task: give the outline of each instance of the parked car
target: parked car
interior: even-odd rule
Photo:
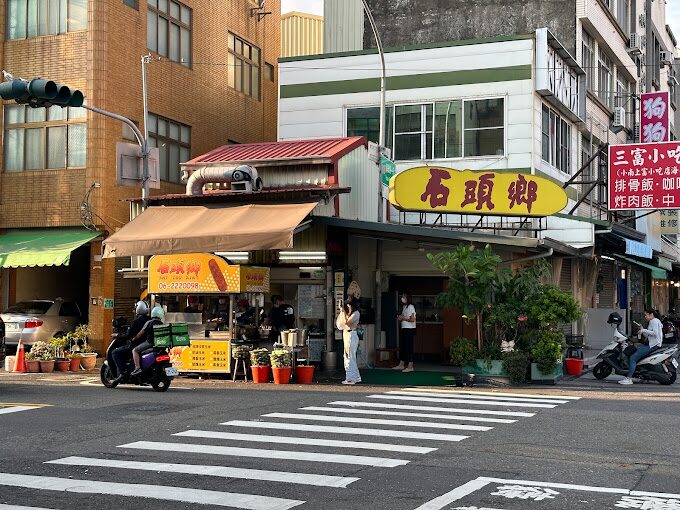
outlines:
[[[61,336],[75,329],[82,321],[82,315],[80,309],[75,301],[57,299],[53,300],[35,300],[19,302],[9,307],[0,317],[4,323],[5,331],[5,341],[8,346],[17,346],[21,337],[25,346],[29,346],[38,341],[46,341],[55,336]]]

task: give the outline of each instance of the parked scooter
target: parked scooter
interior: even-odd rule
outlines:
[[[622,322],[622,318],[617,312],[610,314],[607,323],[611,325],[614,330],[614,340],[604,347],[597,357],[602,360],[593,369],[593,375],[600,380],[606,378],[613,372],[619,375],[626,375],[628,370],[628,358],[636,351],[633,338],[629,338],[621,332],[619,328]],[[663,385],[669,385],[674,383],[677,375],[678,363],[675,357],[678,353],[678,346],[666,347],[658,346],[638,362],[633,377],[644,380],[653,380]]]
[[[661,321],[663,326],[663,344],[674,344],[678,343],[678,339],[677,328],[674,323],[671,319],[669,315],[661,317]]]
[[[172,380],[179,373],[171,364],[169,354],[165,348],[155,347],[142,353],[141,360],[142,373],[137,376],[129,375],[119,381],[114,381],[118,375],[116,366],[112,357],[113,350],[124,345],[127,340],[129,327],[124,317],[120,317],[113,320],[114,335],[106,353],[106,359],[101,369],[100,378],[105,387],[114,388],[119,384],[130,384],[144,386],[150,384],[155,391],[164,392],[169,388]],[[129,359],[127,374],[131,371],[132,360]]]

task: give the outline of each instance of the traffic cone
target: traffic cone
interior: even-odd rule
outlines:
[[[14,368],[13,372],[27,372],[27,367],[25,357],[24,347],[23,343],[23,339],[20,338],[17,350]]]

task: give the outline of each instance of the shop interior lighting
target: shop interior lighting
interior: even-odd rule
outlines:
[[[279,260],[283,262],[302,261],[315,261],[320,262],[326,260],[326,251],[279,251]]]
[[[249,262],[249,252],[237,251],[239,252],[215,252],[215,255],[220,256],[234,262]]]
[[[299,267],[300,271],[314,272],[315,271],[322,271],[324,268],[320,266],[316,266],[302,267],[303,266]]]
[[[611,257],[605,255],[601,255],[601,259],[610,261],[614,261],[615,259]]]

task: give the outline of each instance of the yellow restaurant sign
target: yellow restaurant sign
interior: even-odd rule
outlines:
[[[245,292],[269,292],[270,282],[269,268],[229,265],[223,258],[210,254],[197,253],[191,254],[156,255],[149,260],[149,293],[206,294],[238,293]]]
[[[206,339],[202,340],[190,340],[191,346],[173,347],[169,352],[171,364],[181,372],[200,372],[223,373],[230,373],[231,359],[231,342],[223,340],[215,340]]]
[[[396,208],[406,211],[437,212],[480,215],[519,216],[532,216],[539,217],[552,215],[563,210],[567,204],[567,196],[562,187],[547,179],[528,174],[481,171],[459,170],[440,167],[417,167],[400,172],[391,178],[389,200]]]

